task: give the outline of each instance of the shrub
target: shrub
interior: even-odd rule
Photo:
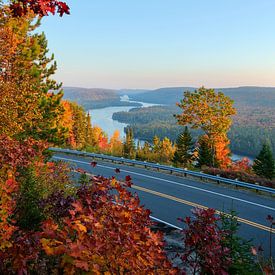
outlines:
[[[72,208],[69,212],[68,216],[60,220],[61,223],[57,223],[50,219],[43,223],[43,232],[41,242],[44,250],[48,256],[56,256],[59,265],[64,272],[70,274],[74,273],[89,272],[101,274],[105,272],[109,274],[122,274],[134,271],[139,274],[172,274],[176,272],[167,259],[162,249],[163,245],[162,239],[160,233],[154,233],[148,228],[151,224],[149,216],[149,211],[140,206],[138,198],[130,193],[114,179],[110,180],[102,177],[94,177],[91,186],[83,186],[78,190],[76,199],[72,204]]]
[[[255,175],[249,174],[245,172],[241,171],[236,171],[228,169],[224,170],[216,168],[213,168],[207,167],[203,169],[203,172],[213,175],[218,175],[225,178],[233,179],[233,180],[237,179],[240,181],[242,181],[250,183],[257,184],[268,187],[275,188],[275,181],[272,181]]]
[[[188,271],[193,274],[227,274],[227,272],[231,263],[230,251],[228,247],[223,245],[224,243],[224,230],[219,228],[217,223],[219,219],[215,214],[215,209],[201,209],[197,208],[192,211],[196,219],[192,220],[190,216],[184,219],[187,228],[183,230],[183,237],[185,250],[181,258],[185,265],[187,270]]]

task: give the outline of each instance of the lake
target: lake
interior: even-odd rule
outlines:
[[[92,125],[94,126],[96,125],[103,129],[104,132],[106,132],[109,138],[112,136],[115,130],[119,130],[122,141],[125,136],[124,129],[128,124],[124,123],[121,123],[112,119],[113,114],[116,112],[124,111],[128,112],[131,109],[137,107],[129,106],[120,106],[118,107],[109,107],[98,109],[89,110],[88,112],[90,113],[91,117]],[[121,96],[121,101],[132,102],[138,103],[142,104],[141,108],[160,105],[158,104],[154,104],[142,102],[132,101],[130,101],[128,95],[123,95],[125,96]],[[236,154],[232,154],[231,160],[236,161],[246,156]],[[250,161],[252,161],[253,160],[249,157]],[[141,144],[143,143],[142,141]]]
[[[89,110],[88,112],[90,113],[91,117],[92,125],[94,126],[96,125],[103,129],[104,132],[106,132],[109,138],[112,136],[115,130],[119,130],[122,140],[125,136],[124,129],[128,124],[124,123],[121,123],[112,119],[113,114],[116,112],[124,111],[128,112],[129,110],[133,108],[137,108],[132,106],[120,106],[118,107],[109,107],[98,109]],[[121,101],[128,102],[140,103],[142,106],[138,108],[140,108],[154,106],[159,105],[157,104],[146,103],[144,102],[130,101],[128,95],[123,95],[125,96],[121,96]]]

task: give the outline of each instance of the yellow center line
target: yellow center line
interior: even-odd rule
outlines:
[[[197,207],[202,209],[206,209],[210,208],[193,202],[192,202],[179,198],[173,196],[149,189],[135,185],[130,186],[134,189],[138,190],[155,195],[161,197],[174,201],[187,205],[194,207]],[[273,234],[275,233],[275,229],[272,229],[271,231],[270,227],[257,223],[238,217],[236,217],[239,222],[252,226],[265,231],[270,232],[270,230]],[[216,213],[219,215],[223,214],[228,215],[228,214],[221,211],[216,210]]]
[[[197,207],[202,209],[206,209],[210,208],[193,202],[192,202],[166,194],[156,191],[142,187],[132,184],[131,188],[138,190],[155,195],[161,197],[169,199],[173,201],[179,202],[179,203],[187,205],[194,207]],[[272,230],[270,227],[244,219],[240,217],[236,217],[237,221],[251,226],[256,228],[261,229],[268,232],[273,232],[271,233],[275,234],[275,229],[273,228]],[[217,210],[216,209],[216,214],[221,215],[221,214],[228,215],[230,214]],[[87,173],[85,174],[89,176],[94,176],[93,174]],[[74,172],[79,173],[79,172],[75,170]]]

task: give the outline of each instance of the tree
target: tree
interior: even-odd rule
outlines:
[[[89,113],[87,113],[86,118],[85,124],[86,130],[85,137],[86,135],[86,146],[88,145],[92,146],[94,142],[93,137],[93,129],[91,123],[91,117]]]
[[[60,89],[60,85],[51,79],[51,75],[56,71],[56,64],[53,60],[53,56],[48,57],[47,41],[44,34],[39,34],[34,31],[39,27],[40,21],[35,21],[34,13],[29,13],[19,18],[13,18],[7,6],[2,6],[0,10],[0,68],[2,68],[0,75],[0,132],[15,138],[23,140],[30,136],[38,140],[46,140],[57,144],[62,136],[63,129],[57,124],[57,119],[63,111],[60,101],[63,94]]]
[[[223,213],[220,216],[220,228],[223,233],[223,239],[222,243],[223,247],[227,247],[230,251],[229,254],[231,261],[229,268],[229,274],[260,274],[259,269],[251,252],[252,242],[251,240],[248,241],[239,236],[238,235],[238,231],[240,227],[240,224],[237,219],[237,213],[232,209],[229,214]]]
[[[120,133],[117,129],[116,131],[114,131],[113,135],[110,139],[110,143],[109,145],[111,154],[114,155],[120,156],[122,155],[123,147],[120,137]]]
[[[126,128],[126,136],[125,141],[123,145],[123,148],[124,156],[129,157],[134,157],[135,153],[135,146],[133,133],[133,129],[131,128]]]
[[[175,148],[169,138],[165,137],[160,143],[160,151],[158,155],[159,162],[160,161],[166,163],[170,163],[174,155],[175,149]]]
[[[192,211],[196,219],[191,219],[191,217],[186,217],[184,220],[187,228],[183,230],[184,234],[184,253],[181,257],[190,274],[226,274],[231,263],[230,251],[227,247],[223,245],[224,236],[224,232],[218,225],[219,218],[215,214],[215,209],[201,209],[197,208]]]
[[[155,135],[153,139],[153,146],[152,148],[154,153],[159,154],[160,152],[161,146],[161,142],[159,137]]]
[[[231,153],[229,147],[230,142],[228,138],[224,136],[222,136],[217,135],[214,139],[214,151],[215,159],[216,163],[214,163],[214,167],[215,165],[222,169],[225,169],[230,166],[231,162],[232,162],[230,158]]]
[[[259,154],[256,158],[253,165],[253,169],[256,174],[260,176],[262,176],[271,180],[271,179],[275,177],[275,163],[270,146],[269,144],[265,143],[262,148],[262,149]]]
[[[233,101],[222,93],[221,92],[215,93],[215,89],[207,89],[202,87],[192,92],[186,91],[184,94],[184,98],[177,105],[183,110],[182,114],[175,115],[180,125],[191,125],[191,128],[196,129],[202,129],[207,136],[208,136],[212,151],[217,161],[216,166],[226,166],[228,163],[228,158],[223,155],[222,160],[216,150],[221,144],[217,145],[217,139],[220,143],[222,139],[225,144],[225,148],[227,143],[227,133],[232,123],[231,115],[236,114],[236,110],[233,106]],[[224,150],[223,154],[229,154],[229,151]]]
[[[210,167],[214,166],[215,160],[214,154],[213,153],[209,144],[209,139],[207,135],[200,137],[198,144],[199,145],[198,150],[198,155],[197,159],[198,161],[197,166],[200,167],[204,165],[206,166],[210,166]]]
[[[173,162],[178,165],[183,166],[189,165],[192,161],[192,157],[193,155],[192,151],[194,146],[194,142],[192,141],[192,137],[189,131],[187,126],[186,126],[183,133],[181,133],[178,137],[176,141],[176,150],[173,158]]]

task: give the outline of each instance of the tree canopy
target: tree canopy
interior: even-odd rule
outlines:
[[[218,135],[225,134],[229,129],[232,123],[231,115],[236,114],[236,110],[233,106],[233,101],[222,93],[220,92],[216,93],[214,89],[207,89],[202,87],[192,92],[188,91],[184,92],[184,98],[177,105],[182,109],[182,113],[174,116],[177,118],[179,124],[184,125],[190,125],[194,129],[201,128],[206,134],[210,136],[218,134]]]
[[[236,114],[236,110],[233,106],[233,101],[222,93],[220,92],[216,93],[214,89],[207,89],[202,87],[192,92],[188,91],[184,92],[184,98],[177,104],[182,110],[182,114],[175,115],[180,125],[190,125],[191,128],[196,129],[201,129],[207,137],[209,143],[209,147],[213,155],[213,159],[215,159],[215,165],[224,168],[230,164],[230,159],[229,157],[230,151],[228,147],[229,141],[227,137],[227,133],[232,123],[231,115]]]

